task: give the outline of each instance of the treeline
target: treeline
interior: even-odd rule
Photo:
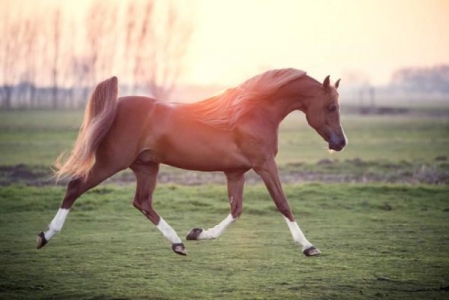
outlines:
[[[0,108],[7,109],[22,107],[48,107],[53,109],[83,106],[89,91],[98,82],[113,75],[120,75],[120,80],[131,92],[141,89],[161,99],[168,99],[179,77],[184,70],[183,59],[187,51],[193,27],[186,12],[182,13],[172,1],[155,0],[125,1],[92,1],[82,19],[75,19],[71,13],[56,5],[41,13],[24,14],[20,10],[3,12],[0,24],[0,34],[2,38],[0,45]]]
[[[436,93],[445,94],[449,93],[449,65],[440,65],[429,68],[424,68],[412,67],[400,69],[394,73],[392,77],[391,86],[408,92],[429,93]]]

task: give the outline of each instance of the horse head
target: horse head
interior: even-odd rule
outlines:
[[[347,139],[340,123],[339,95],[337,90],[340,82],[340,79],[336,81],[335,85],[330,85],[330,76],[327,76],[324,80],[322,85],[319,85],[319,88],[314,95],[305,110],[308,124],[318,132],[328,144],[330,150],[340,151],[347,145]]]

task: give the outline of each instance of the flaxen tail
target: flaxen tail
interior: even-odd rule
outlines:
[[[63,153],[57,160],[55,166],[56,168],[55,175],[57,179],[65,177],[78,178],[86,179],[91,169],[95,162],[95,154],[100,144],[103,140],[108,132],[115,118],[117,106],[118,88],[118,80],[115,76],[98,84],[91,96],[86,108],[83,122],[81,126],[79,134],[72,151],[67,159],[63,162]]]

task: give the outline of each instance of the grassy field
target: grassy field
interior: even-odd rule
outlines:
[[[274,207],[265,190],[258,185],[247,186],[244,215],[216,241],[185,242],[189,255],[185,258],[172,253],[169,244],[154,227],[129,202],[133,194],[133,187],[104,186],[88,193],[75,205],[62,232],[41,250],[34,250],[34,234],[43,229],[53,216],[63,193],[60,187],[34,187],[14,186],[3,188],[0,192],[1,256],[0,299],[259,299],[447,299],[449,287],[449,207],[447,186],[341,185],[308,184],[304,185],[286,185],[286,191],[300,224],[311,241],[322,250],[323,256],[316,258],[308,258],[302,255],[300,247],[293,243],[285,223]],[[225,187],[221,185],[194,187],[164,185],[157,190],[155,204],[160,213],[182,236],[195,226],[212,227],[225,217],[228,211],[225,196]]]
[[[416,107],[406,113],[379,115],[343,114],[342,121],[350,141],[344,152],[331,154],[325,150],[326,144],[306,123],[302,114],[294,114],[284,121],[280,130],[280,149],[278,160],[286,192],[300,225],[308,237],[324,254],[319,258],[306,258],[292,240],[286,224],[276,210],[263,185],[249,173],[242,218],[217,240],[204,242],[185,242],[189,256],[182,257],[172,253],[169,243],[130,203],[134,193],[134,184],[129,172],[119,174],[116,179],[85,194],[75,205],[61,234],[57,236],[42,250],[35,250],[35,235],[46,228],[59,206],[65,189],[50,180],[50,167],[61,151],[70,150],[82,117],[82,112],[36,112],[22,111],[0,112],[0,299],[340,299],[447,299],[449,294],[449,110],[447,106],[433,107]],[[228,214],[224,177],[220,174],[208,175],[163,168],[155,198],[155,207],[182,237],[193,227],[213,227]]]

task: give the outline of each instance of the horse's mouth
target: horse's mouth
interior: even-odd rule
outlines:
[[[339,151],[344,150],[342,149],[346,146],[342,145],[338,145],[331,143],[329,143],[329,150],[333,150],[338,152]]]

